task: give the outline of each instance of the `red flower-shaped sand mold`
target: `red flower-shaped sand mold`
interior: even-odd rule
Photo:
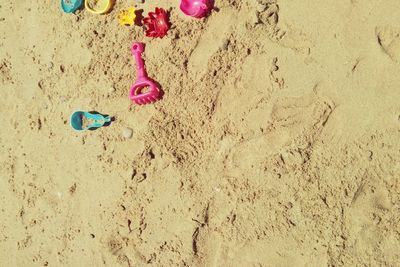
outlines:
[[[166,35],[170,27],[167,13],[164,9],[160,8],[156,8],[154,12],[149,12],[148,17],[143,18],[143,23],[146,29],[145,33],[147,37],[162,38]]]

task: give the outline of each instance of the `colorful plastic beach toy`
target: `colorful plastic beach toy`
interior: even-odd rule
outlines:
[[[141,55],[144,51],[144,44],[139,42],[133,43],[131,51],[134,56],[136,61],[137,77],[136,81],[131,88],[130,95],[130,99],[136,103],[140,105],[144,104],[148,104],[157,101],[161,96],[161,91],[158,86],[156,82],[149,78],[147,74],[145,69],[144,62]],[[149,87],[148,91],[143,93],[143,88]]]
[[[61,6],[64,12],[67,13],[72,13],[74,12],[82,6],[83,2],[83,0],[61,0]]]
[[[120,25],[125,26],[130,26],[134,24],[135,23],[136,15],[136,9],[133,7],[131,7],[127,9],[120,12],[118,16],[119,21]]]
[[[103,126],[107,123],[111,123],[111,117],[96,113],[93,113],[81,111],[76,111],[71,115],[71,119],[70,123],[73,129],[77,131],[85,131],[91,129],[95,129]]]
[[[155,12],[149,12],[147,17],[143,18],[143,23],[146,29],[145,33],[147,37],[156,37],[163,38],[167,33],[170,27],[167,13],[164,9],[160,8],[155,8]]]
[[[107,12],[111,9],[112,5],[112,0],[85,0],[85,8],[90,12],[94,14],[103,14]]]
[[[211,10],[213,7],[213,0],[182,0],[180,6],[180,8],[184,14],[197,18],[201,18],[206,16]]]

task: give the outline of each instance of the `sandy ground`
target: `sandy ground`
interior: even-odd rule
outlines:
[[[145,38],[141,27],[120,27],[116,18],[119,11],[132,5],[133,1],[118,1],[110,14],[98,16],[82,10],[73,15],[63,14],[57,1],[37,1],[20,0],[0,2],[0,111],[2,115],[0,135],[0,266],[400,266],[400,2],[396,0],[350,0],[328,1],[298,0],[216,0],[216,9],[208,19],[196,20],[183,16],[178,7],[179,1],[149,1],[139,6],[147,15],[157,4],[170,10],[173,27],[165,39]],[[135,78],[135,63],[129,50],[133,40],[144,41],[146,45],[145,59],[149,75],[160,82],[165,92],[164,100],[148,106],[133,105],[128,98],[129,89]],[[89,132],[75,133],[69,125],[69,117],[74,110],[94,110],[115,116],[115,122],[108,127]],[[135,131],[131,139],[123,138],[122,133],[127,126]]]

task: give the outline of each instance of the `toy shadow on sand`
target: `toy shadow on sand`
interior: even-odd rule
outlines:
[[[143,23],[142,22],[144,17],[143,14],[144,10],[143,9],[139,9],[135,11],[136,16],[135,19],[135,25],[139,26],[143,26]]]

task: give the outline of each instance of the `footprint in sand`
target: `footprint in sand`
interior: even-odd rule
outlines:
[[[268,157],[279,152],[282,148],[295,146],[298,147],[307,146],[320,134],[333,110],[333,105],[326,100],[320,98],[312,93],[312,94],[300,97],[283,97],[277,100],[270,115],[271,121],[271,126],[266,133],[244,141],[233,147],[228,157],[227,168],[231,172],[237,173],[235,170],[251,170],[255,171],[255,174],[260,171]]]
[[[216,110],[217,117],[221,119],[226,118],[229,114],[230,119],[237,123],[241,123],[242,119],[252,110],[254,110],[258,106],[260,102],[264,102],[270,98],[274,91],[271,81],[271,72],[273,61],[273,59],[265,54],[260,54],[251,54],[245,58],[240,71],[240,77],[237,82],[233,82],[229,83],[221,89],[218,99],[218,107]],[[267,68],[255,68],[255,66],[261,66],[267,64],[271,64],[271,69]],[[260,127],[257,124],[257,129]]]
[[[378,249],[380,244],[383,240],[382,232],[379,228],[379,214],[391,209],[391,203],[389,198],[389,194],[383,182],[376,179],[372,179],[366,178],[364,182],[360,185],[354,194],[352,202],[346,220],[347,227],[349,230],[349,236],[348,241],[353,254],[357,255],[361,255],[366,251]]]
[[[236,17],[233,9],[221,9],[221,11],[214,16],[210,17],[206,27],[205,31],[192,53],[189,60],[189,66],[188,66],[190,74],[194,79],[199,79],[204,75],[208,68],[208,62],[213,54],[217,52],[230,28],[236,23]]]
[[[375,30],[377,38],[378,43],[380,46],[383,52],[389,56],[392,60],[396,62],[400,62],[400,28],[395,29],[395,28],[387,26],[386,27],[382,27],[378,26]]]

